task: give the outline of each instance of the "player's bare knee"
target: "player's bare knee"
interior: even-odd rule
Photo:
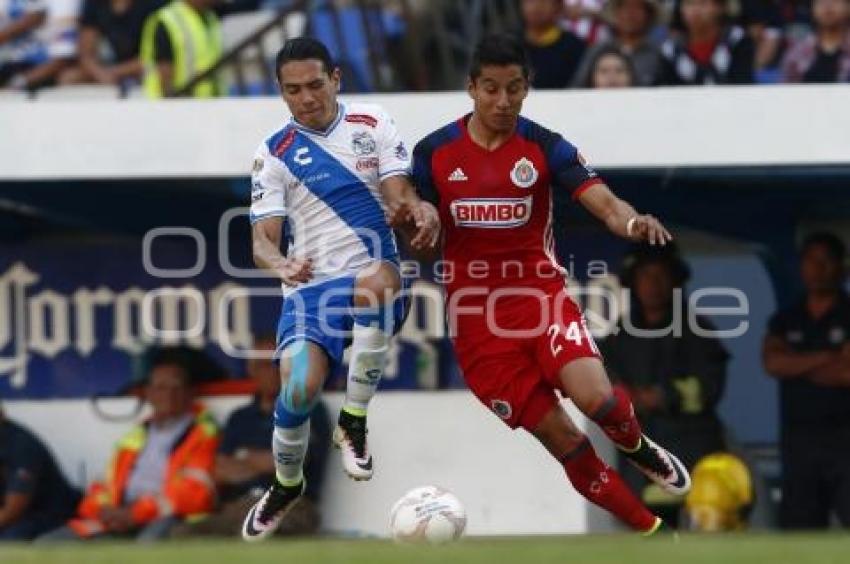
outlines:
[[[401,281],[397,268],[385,262],[377,262],[360,272],[356,278],[353,302],[356,307],[377,307],[390,303],[401,289]]]

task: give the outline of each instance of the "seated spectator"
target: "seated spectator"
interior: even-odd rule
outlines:
[[[562,18],[561,23],[564,28],[577,36],[588,45],[593,45],[609,38],[610,31],[604,20],[603,15],[605,0],[563,0]]]
[[[622,285],[631,290],[630,312],[628,318],[621,320],[617,330],[600,345],[605,360],[617,384],[627,388],[648,434],[669,445],[689,470],[704,456],[725,449],[724,430],[716,411],[724,388],[728,355],[719,340],[697,334],[681,292],[689,275],[689,268],[670,244],[664,247],[637,246],[626,258],[621,276]],[[643,492],[644,501],[669,523],[674,524],[678,521],[681,499],[666,499],[660,490],[649,485],[645,478],[630,466],[624,466],[623,474],[636,491]],[[695,321],[701,330],[711,330],[714,326],[706,319],[697,315]]]
[[[94,83],[117,85],[127,82],[141,83],[143,70],[139,55],[142,27],[147,17],[165,4],[166,0],[85,0],[80,21],[80,27],[78,45],[78,64],[65,70],[59,77],[60,84]],[[102,60],[101,55],[103,41],[109,46],[111,57],[108,61]]]
[[[37,66],[41,50],[41,45],[36,32],[44,25],[47,17],[47,8],[44,0],[0,0],[0,58],[0,87],[26,88],[25,72]]]
[[[683,32],[667,39],[662,46],[662,54],[665,60],[663,79],[663,84],[674,85],[749,84],[754,82],[754,66],[755,54],[753,41],[741,27],[725,24],[726,12],[725,0],[682,0],[679,8],[684,28]]]
[[[777,313],[770,321],[763,349],[764,370],[779,381],[782,477],[782,497],[780,509],[780,525],[787,529],[827,529],[834,514],[844,527],[850,527],[850,426],[850,299],[844,289],[846,249],[842,241],[830,233],[814,233],[802,245],[801,272],[805,295],[798,303]]]
[[[38,438],[25,428],[6,418],[0,408],[0,541],[19,541],[30,540],[59,526],[72,516],[80,494],[69,485],[50,452]]]
[[[523,19],[525,24],[524,37],[532,68],[532,87],[542,89],[550,89],[565,88],[569,86],[581,60],[586,48],[584,43],[572,33],[561,28],[559,23],[562,7],[561,0],[522,0],[521,6]]]
[[[209,413],[193,399],[191,373],[165,349],[153,361],[145,393],[152,413],[144,423],[132,429],[119,441],[104,482],[93,483],[79,507],[76,516],[65,526],[44,536],[44,540],[76,540],[100,537],[134,537],[140,540],[154,540],[167,536],[171,527],[184,518],[195,518],[212,511],[216,496],[212,475],[219,438],[217,426]]]
[[[778,73],[776,72],[781,58],[780,56],[783,45],[784,27],[779,5],[775,0],[741,0],[740,6],[741,12],[738,21],[739,25],[748,32],[755,45],[754,70],[757,82],[777,82]]]
[[[175,95],[194,78],[214,66],[222,56],[222,42],[219,21],[212,9],[219,0],[173,0],[148,17],[143,28],[140,51],[141,60],[144,70],[143,88],[147,97],[158,98]],[[189,94],[194,97],[212,97],[223,95],[217,77],[210,77],[197,84]]]
[[[813,9],[814,31],[791,45],[783,62],[783,81],[793,83],[823,83],[846,82],[850,79],[850,0],[813,0]]]
[[[659,6],[656,0],[612,0],[608,5],[613,27],[613,37],[598,43],[589,48],[576,74],[575,85],[586,85],[591,83],[590,69],[593,61],[597,61],[600,53],[615,48],[621,51],[629,57],[635,72],[634,84],[638,86],[652,86],[660,83],[663,63],[660,49],[653,43],[649,35],[653,27],[659,18]]]
[[[0,0],[0,87],[28,90],[55,84],[58,74],[68,66],[76,55],[76,30],[77,0]]]
[[[248,360],[247,373],[256,382],[257,393],[253,402],[234,411],[225,425],[215,467],[215,479],[218,484],[221,504],[219,510],[202,521],[183,524],[174,530],[172,536],[234,536],[239,534],[246,514],[262,495],[273,479],[275,470],[270,438],[273,433],[273,412],[280,388],[280,377],[275,365],[270,360],[276,345],[274,336],[257,338],[254,348],[266,354],[265,358]],[[308,535],[317,532],[320,522],[318,502],[323,481],[331,434],[331,424],[324,404],[319,402],[311,414],[310,436],[304,470],[306,482],[306,493],[285,516],[278,531],[279,535]]]
[[[606,49],[596,50],[594,58],[590,61],[589,73],[586,82],[581,87],[588,88],[622,88],[635,86],[635,71],[629,58],[616,47],[611,47]]]

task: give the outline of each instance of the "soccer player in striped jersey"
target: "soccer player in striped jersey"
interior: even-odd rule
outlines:
[[[312,38],[289,39],[277,56],[276,67],[282,95],[293,117],[291,121],[260,143],[253,166],[251,216],[254,257],[257,265],[273,272],[283,283],[284,301],[279,325],[276,358],[280,364],[282,388],[275,410],[275,429],[272,440],[277,479],[249,512],[243,525],[243,539],[260,540],[275,531],[286,510],[301,495],[304,484],[302,466],[309,438],[309,415],[329,373],[341,363],[349,339],[351,348],[346,394],[333,442],[342,449],[343,470],[354,480],[370,480],[374,463],[367,444],[366,410],[382,376],[390,337],[401,328],[408,306],[404,280],[399,270],[399,252],[391,225],[400,228],[414,250],[434,246],[440,231],[438,215],[432,205],[419,199],[409,180],[410,158],[391,118],[378,105],[339,102],[340,70],[332,64],[327,48]],[[284,220],[292,240],[286,257],[280,251]]]

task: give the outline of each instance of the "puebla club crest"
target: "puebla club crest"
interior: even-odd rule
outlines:
[[[372,154],[376,152],[376,142],[370,133],[363,131],[365,132],[357,132],[352,135],[352,149],[357,156],[364,156]]]
[[[510,174],[512,182],[517,186],[521,188],[528,188],[534,185],[538,178],[538,172],[531,161],[528,158],[524,157],[516,162]]]

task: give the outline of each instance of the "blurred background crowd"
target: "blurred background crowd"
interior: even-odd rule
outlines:
[[[88,83],[120,88],[122,95],[156,97],[172,95],[205,96],[267,94],[275,91],[268,64],[285,37],[305,32],[323,39],[331,48],[343,68],[345,89],[352,92],[445,90],[462,87],[471,47],[483,31],[512,31],[524,37],[535,69],[534,88],[547,89],[729,84],[828,83],[850,81],[850,2],[844,0],[239,0],[1,0],[0,5],[0,88],[27,91]],[[77,89],[93,95],[112,96],[115,90]]]

